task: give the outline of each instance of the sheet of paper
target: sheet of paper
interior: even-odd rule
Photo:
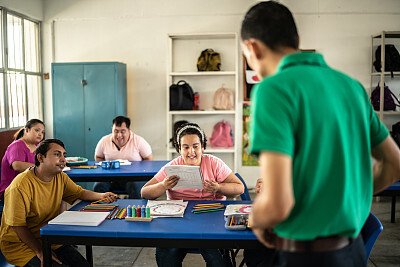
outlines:
[[[199,166],[176,165],[169,165],[164,167],[168,176],[176,175],[180,178],[176,186],[172,188],[175,190],[178,189],[190,188],[195,189],[203,189],[202,181],[203,183],[202,174]]]
[[[64,211],[64,212],[48,222],[48,224],[74,225],[87,226],[97,226],[103,222],[109,214],[109,212],[92,212],[70,211]]]
[[[224,214],[226,216],[231,215],[246,214],[250,214],[252,210],[252,204],[229,204],[226,208]]]
[[[148,200],[147,205],[150,209],[151,215],[153,218],[166,217],[183,217],[186,208],[188,203],[187,201],[179,200],[167,200],[163,201],[153,200]]]

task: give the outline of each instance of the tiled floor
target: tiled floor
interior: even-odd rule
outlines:
[[[384,229],[375,244],[368,263],[368,267],[400,267],[400,205],[399,201],[397,202],[396,223],[390,223],[390,207],[391,203],[388,198],[381,197],[379,201],[374,200],[372,207],[372,212],[377,216],[384,226]],[[117,266],[132,266],[136,267],[149,266],[157,266],[155,260],[155,248],[138,248],[116,247],[96,247],[93,248],[94,258],[94,267]],[[183,262],[183,266],[191,267],[206,266],[200,254],[188,254]],[[242,258],[242,252],[239,252],[237,259],[238,265]],[[79,249],[84,256],[84,247],[79,245]]]

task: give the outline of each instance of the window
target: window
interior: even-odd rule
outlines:
[[[0,45],[0,129],[20,127],[25,125],[26,121],[33,118],[42,119],[42,81],[40,47],[40,23],[23,15],[15,13],[4,8],[0,7],[0,35],[2,39]]]

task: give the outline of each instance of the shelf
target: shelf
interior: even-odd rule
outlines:
[[[211,153],[234,153],[235,151],[234,147],[230,148],[206,148],[208,149],[204,150],[204,154]],[[168,153],[179,153],[173,148],[168,148]]]
[[[382,72],[372,72],[371,75],[374,76],[381,76]],[[382,74],[389,76],[391,76],[392,74],[392,72],[385,72]],[[394,71],[393,74],[394,75],[400,75],[400,71]]]
[[[186,40],[209,39],[233,39],[237,37],[236,33],[186,33],[184,34],[168,34],[168,36],[172,39],[177,40],[179,39]]]
[[[228,121],[232,128],[232,133],[235,138],[235,143],[240,143],[239,139],[240,135],[238,131],[241,121],[238,117],[239,81],[239,50],[238,34],[234,32],[209,32],[205,33],[174,33],[168,34],[168,55],[166,76],[167,80],[166,117],[167,131],[167,158],[170,159],[178,154],[169,142],[176,122],[180,120],[186,120],[200,125],[203,130],[211,135],[214,125],[222,120]],[[202,110],[169,110],[169,104],[170,93],[169,88],[171,84],[175,83],[180,80],[189,80],[193,87],[199,90],[200,100]],[[198,59],[200,52],[207,48],[211,48],[220,53],[221,57],[222,71],[197,71],[196,64],[196,59]],[[231,110],[215,110],[212,108],[215,92],[222,82],[233,92],[235,109]],[[210,143],[204,153],[215,154],[223,160],[232,170],[236,170],[236,163],[238,160],[238,152],[239,146],[235,146],[230,148],[211,148]]]
[[[382,114],[385,115],[400,115],[400,112],[398,111],[383,111]]]
[[[382,38],[382,36],[383,34],[385,38],[400,38],[400,31],[384,31],[382,32],[371,36],[374,38]]]
[[[171,115],[226,115],[230,114],[234,115],[236,111],[232,110],[182,110],[180,111],[169,111],[168,113]]]
[[[198,71],[194,72],[172,72],[168,75],[175,76],[232,76],[236,75],[236,72],[234,71],[203,71],[199,72]]]

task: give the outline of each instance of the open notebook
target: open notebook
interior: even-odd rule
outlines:
[[[91,212],[71,211],[64,211],[64,212],[48,222],[48,224],[74,225],[85,226],[97,226],[101,224],[107,217],[109,214],[109,212]]]

